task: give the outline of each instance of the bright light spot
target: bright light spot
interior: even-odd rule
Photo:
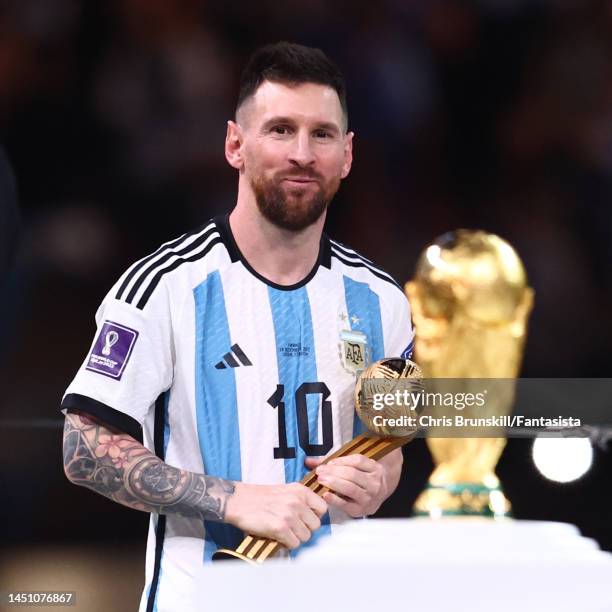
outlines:
[[[490,492],[490,505],[492,510],[495,515],[503,515],[506,511],[506,500],[502,492],[498,490],[495,490]]]
[[[442,512],[441,508],[437,507],[434,507],[430,509],[430,518],[433,519],[440,519],[442,516]]]
[[[426,258],[431,266],[435,268],[439,267],[444,264],[441,255],[441,248],[437,245],[430,245],[427,249],[425,254]]]
[[[589,438],[571,438],[539,437],[534,440],[532,454],[535,465],[543,476],[555,482],[565,483],[573,481],[581,477],[590,469],[593,459],[593,450]]]

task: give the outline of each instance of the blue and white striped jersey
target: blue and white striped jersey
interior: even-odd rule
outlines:
[[[305,474],[304,457],[327,455],[362,431],[355,414],[352,397],[357,374],[371,361],[410,353],[413,337],[409,308],[405,295],[389,275],[352,250],[322,235],[318,262],[304,281],[292,286],[279,286],[258,275],[242,256],[232,236],[227,216],[216,218],[202,228],[166,244],[128,269],[107,295],[96,314],[98,331],[90,352],[64,396],[62,409],[86,411],[137,438],[172,466],[248,483],[271,484],[299,481]],[[140,610],[189,609],[188,599],[179,605],[177,593],[190,593],[189,581],[196,566],[209,560],[218,547],[236,547],[243,537],[234,527],[173,515],[152,515],[147,549],[146,586]],[[347,516],[332,508],[308,545]]]

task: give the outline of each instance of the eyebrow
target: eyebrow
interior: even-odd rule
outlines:
[[[276,116],[271,118],[264,122],[262,129],[265,130],[277,124],[286,124],[295,125],[295,120],[289,117],[285,116]],[[324,129],[338,134],[342,132],[339,127],[335,123],[331,122],[322,121],[316,123],[314,129]]]

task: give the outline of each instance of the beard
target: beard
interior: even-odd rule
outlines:
[[[278,228],[295,232],[302,231],[317,221],[326,210],[338,189],[340,184],[340,177],[336,178],[324,183],[319,175],[312,172],[304,171],[298,175],[302,178],[307,177],[317,181],[316,190],[312,190],[313,183],[306,183],[304,187],[294,186],[284,183],[283,179],[293,177],[289,174],[283,174],[282,178],[274,177],[267,179],[260,175],[251,180],[251,185],[254,192],[258,208],[263,217]]]

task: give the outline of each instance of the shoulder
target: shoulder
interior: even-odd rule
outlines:
[[[352,248],[335,240],[329,239],[331,266],[347,277],[358,282],[365,282],[384,297],[394,301],[398,300],[405,301],[406,297],[399,283],[384,269]]]
[[[153,252],[135,262],[123,274],[109,293],[114,299],[131,305],[142,311],[155,295],[159,294],[162,286],[190,284],[195,273],[199,276],[208,269],[219,265],[228,258],[218,219],[214,218],[197,228],[163,244]],[[197,266],[195,272],[193,263]]]

